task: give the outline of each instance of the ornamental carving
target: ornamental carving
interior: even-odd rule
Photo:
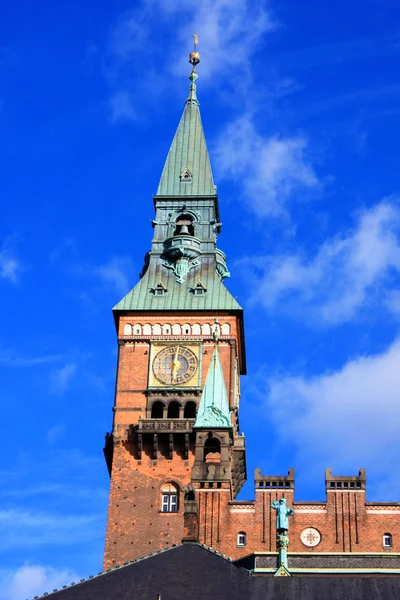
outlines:
[[[174,263],[167,260],[163,260],[163,264],[167,269],[172,269],[176,277],[177,283],[184,283],[190,270],[201,264],[199,260],[194,260],[190,261],[187,257],[183,257],[174,262]]]
[[[313,547],[317,546],[320,542],[321,540],[321,536],[320,532],[316,529],[311,527],[304,530],[303,531],[300,536],[301,541],[305,546],[309,547]]]

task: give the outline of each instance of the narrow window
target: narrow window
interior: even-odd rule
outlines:
[[[172,484],[168,483],[162,487],[161,494],[162,494],[161,511],[164,512],[178,512],[178,490],[176,486]]]
[[[242,547],[246,546],[246,533],[244,532],[239,532],[237,536],[237,545],[238,547]]]
[[[383,536],[383,547],[386,548],[392,548],[392,535],[389,533],[385,533]]]

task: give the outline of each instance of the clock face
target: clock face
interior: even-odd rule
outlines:
[[[155,357],[153,363],[153,371],[156,378],[162,383],[172,385],[180,385],[185,383],[191,379],[196,373],[198,368],[198,361],[195,355],[190,349],[178,345],[176,346],[169,346],[160,351]]]

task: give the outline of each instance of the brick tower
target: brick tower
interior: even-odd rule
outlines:
[[[196,67],[200,58],[195,48],[189,59],[192,65],[190,90],[183,114],[168,154],[154,202],[155,210],[154,235],[150,252],[146,256],[140,282],[113,308],[118,338],[118,360],[113,429],[106,437],[105,454],[111,480],[104,566],[108,568],[181,542],[184,537],[200,541],[204,538],[218,541],[222,507],[235,498],[246,478],[244,437],[238,433],[239,375],[245,373],[243,310],[222,283],[229,276],[225,254],[215,246],[221,228],[217,195],[214,183],[196,95]]]

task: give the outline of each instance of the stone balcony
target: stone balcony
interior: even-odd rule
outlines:
[[[195,419],[140,419],[138,423],[138,431],[141,433],[188,433],[192,432]]]

